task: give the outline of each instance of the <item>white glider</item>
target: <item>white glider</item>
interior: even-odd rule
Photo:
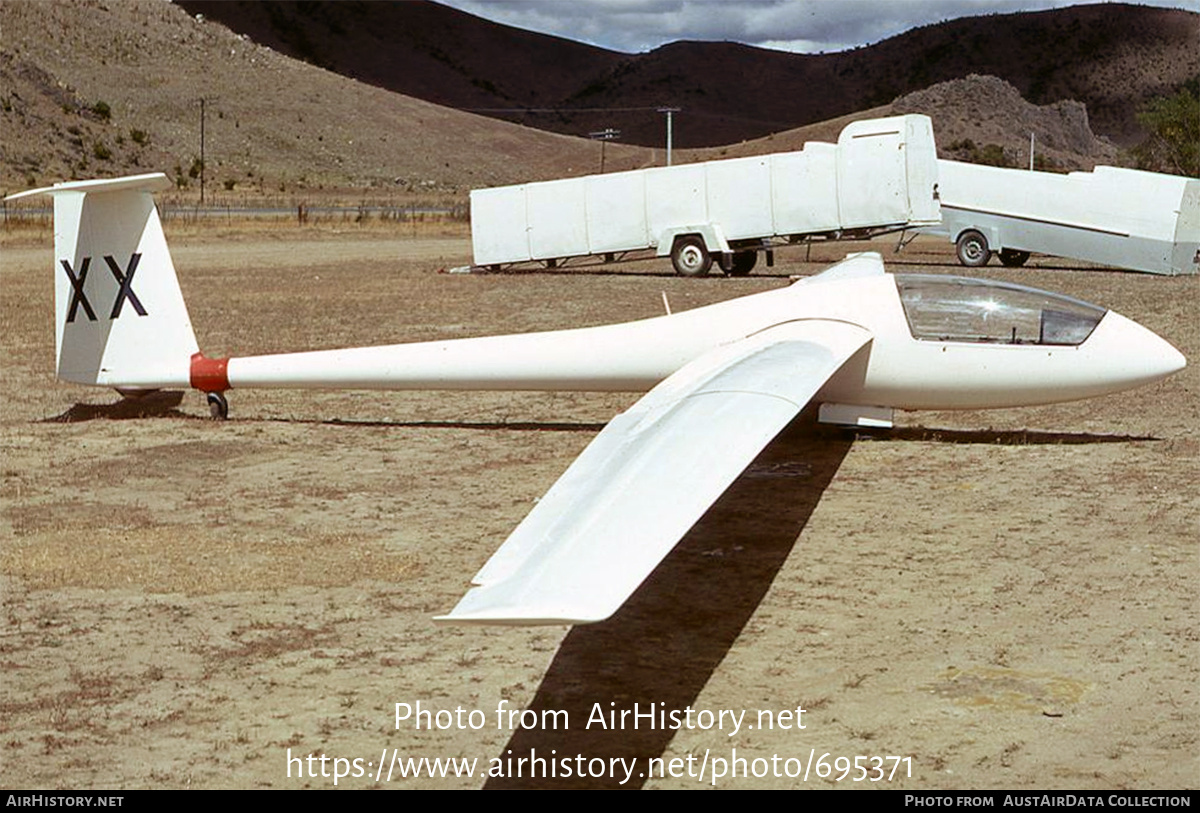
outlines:
[[[1185,367],[1185,357],[1154,333],[1111,311],[1068,297],[1008,283],[942,276],[887,274],[877,253],[853,255],[823,273],[782,288],[680,313],[630,323],[539,333],[212,360],[200,354],[150,192],[170,185],[161,173],[111,180],[70,182],[12,197],[48,193],[54,198],[57,373],[63,380],[130,391],[194,386],[224,415],[226,390],[249,387],[650,391],[599,434],[488,561],[446,621],[495,624],[586,623],[604,620],[616,610],[772,438],[810,402],[820,402],[822,421],[888,427],[894,409],[947,409],[1025,406],[1086,398],[1151,383]]]

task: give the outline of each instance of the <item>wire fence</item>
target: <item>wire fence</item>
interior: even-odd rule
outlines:
[[[259,220],[268,221],[290,221],[298,225],[326,223],[414,223],[444,221],[469,223],[469,207],[465,204],[434,205],[415,203],[364,203],[355,205],[294,203],[287,205],[199,205],[159,201],[158,208],[163,223],[228,223]],[[53,207],[46,203],[12,203],[0,202],[0,224],[6,227],[27,228],[52,225]]]

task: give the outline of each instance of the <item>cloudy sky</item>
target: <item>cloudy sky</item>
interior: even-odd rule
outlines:
[[[585,42],[621,52],[642,52],[679,39],[734,41],[761,47],[807,53],[838,51],[880,41],[914,27],[966,16],[1040,10],[1077,4],[1066,0],[437,0],[442,3],[497,22]],[[1200,11],[1200,0],[1142,0],[1143,5],[1167,6]]]

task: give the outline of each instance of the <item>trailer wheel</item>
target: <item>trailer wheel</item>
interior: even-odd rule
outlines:
[[[730,268],[726,273],[730,276],[744,276],[749,274],[756,265],[758,254],[756,251],[734,252]]]
[[[707,275],[713,263],[701,237],[694,235],[678,237],[672,247],[671,258],[673,266],[677,273],[684,276],[697,277]]]
[[[1002,249],[999,253],[1000,262],[1007,267],[1019,267],[1024,265],[1030,256],[1030,252],[1012,249]]]
[[[960,235],[956,243],[956,251],[959,262],[963,265],[969,267],[981,267],[987,264],[991,254],[986,237],[978,231],[968,230]]]

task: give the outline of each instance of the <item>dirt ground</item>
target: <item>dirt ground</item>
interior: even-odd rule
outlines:
[[[1097,270],[1045,257],[1018,271],[991,266],[982,274],[1056,290],[1108,306],[1161,333],[1193,360],[1189,369],[1153,387],[1076,404],[1023,410],[903,414],[897,430],[856,437],[801,417],[762,454],[613,620],[586,628],[465,628],[438,626],[430,618],[453,607],[477,569],[609,418],[636,400],[633,394],[485,394],[231,391],[229,422],[210,421],[201,395],[136,416],[113,394],[54,381],[51,236],[6,239],[0,255],[0,347],[6,390],[0,428],[0,669],[0,781],[10,788],[299,788],[344,787],[621,786],[625,787],[1196,788],[1200,783],[1197,575],[1200,571],[1200,282]],[[660,314],[664,291],[675,311],[785,284],[788,273],[811,273],[856,247],[843,244],[780,253],[778,265],[743,279],[678,279],[663,262],[517,275],[440,274],[469,260],[467,237],[285,228],[279,232],[169,234],[200,344],[209,356],[393,342],[594,324]],[[894,270],[956,271],[949,246],[925,240],[893,255],[891,242],[874,244]],[[400,776],[409,759],[473,759],[474,776]],[[635,707],[644,717],[603,729],[595,715]]]

